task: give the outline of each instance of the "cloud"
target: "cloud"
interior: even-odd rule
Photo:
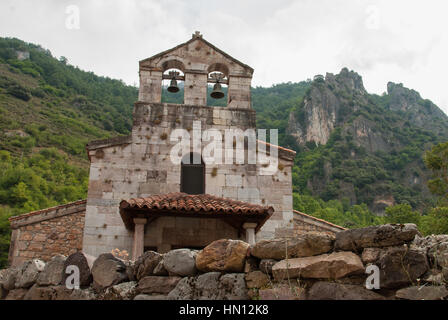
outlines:
[[[54,56],[66,56],[71,64],[104,76],[121,79],[130,84],[138,84],[138,61],[174,46],[189,39],[195,30],[200,30],[207,40],[255,69],[253,84],[267,86],[280,82],[299,81],[328,72],[337,73],[343,66],[355,70],[363,76],[365,86],[370,92],[381,93],[385,90],[388,81],[399,82],[418,91],[448,112],[448,91],[445,87],[445,73],[448,69],[448,34],[448,21],[445,17],[448,5],[444,0],[413,1],[409,0],[374,0],[370,1],[356,0],[337,1],[331,0],[305,0],[249,1],[231,0],[225,2],[213,0],[182,1],[178,0],[153,1],[149,0],[41,0],[37,3],[26,0],[1,0],[0,5],[0,25],[1,35],[15,37],[41,45],[51,50]],[[70,30],[65,27],[67,16],[65,10],[68,5],[77,5],[80,9],[80,30]]]

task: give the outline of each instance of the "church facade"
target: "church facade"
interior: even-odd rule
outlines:
[[[135,259],[146,250],[154,250],[162,253],[177,248],[201,248],[215,240],[224,238],[245,240],[250,243],[263,239],[284,236],[305,229],[314,229],[333,233],[344,229],[321,220],[293,211],[292,190],[292,169],[295,152],[276,145],[255,140],[255,149],[250,133],[255,131],[255,113],[251,105],[251,81],[254,69],[233,58],[204,39],[196,32],[189,41],[139,62],[140,85],[138,101],[134,104],[132,133],[128,135],[89,143],[86,148],[90,162],[89,188],[86,200],[34,212],[10,218],[12,231],[10,254],[10,264],[17,264],[24,260],[36,257],[45,258],[55,253],[69,254],[81,250],[93,256],[116,249],[128,251],[131,259]],[[183,81],[184,95],[183,104],[162,103],[162,80]],[[227,86],[227,103],[225,107],[207,106],[207,86],[217,82]],[[216,142],[212,151],[213,159],[206,155],[211,141]]]

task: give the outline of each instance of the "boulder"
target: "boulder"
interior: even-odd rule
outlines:
[[[27,289],[19,288],[21,289],[16,289],[10,290],[5,298],[5,300],[23,300],[28,290]]]
[[[375,226],[365,227],[367,228],[352,229],[339,232],[336,234],[335,247],[336,250],[354,251],[358,251],[364,248],[373,247],[397,246],[413,240],[415,236],[419,233],[416,224],[387,224],[385,225]]]
[[[325,233],[317,232],[314,231],[301,234],[293,238],[286,238],[263,240],[256,243],[251,249],[251,255],[252,255],[260,259],[273,259],[280,260],[288,258],[306,257],[318,255],[329,252],[333,248],[334,237]]]
[[[245,273],[229,273],[221,276],[220,278],[219,289],[222,293],[221,294],[224,300],[248,300],[248,292],[245,281]]]
[[[294,287],[290,287],[287,285],[278,285],[273,288],[263,289],[259,290],[259,299],[262,300],[306,300],[306,296],[304,288]]]
[[[129,282],[124,282],[113,286],[106,289],[106,290],[100,299],[104,300],[132,300],[137,295],[137,291],[136,286],[137,286],[137,282],[133,281]]]
[[[283,260],[274,265],[272,269],[274,278],[277,280],[281,280],[291,278],[306,278],[329,279],[338,279],[349,275],[363,273],[364,271],[364,267],[359,257],[355,254],[351,252],[335,252],[333,253],[316,256]]]
[[[65,285],[40,287],[35,285],[30,288],[26,294],[23,299],[26,300],[95,300],[97,297],[90,288],[86,289],[76,289],[72,290],[65,287]]]
[[[66,271],[68,266],[73,265],[78,267],[80,275],[80,287],[87,287],[91,284],[92,280],[91,268],[89,265],[90,257],[82,252],[77,252],[72,254],[65,259],[63,270],[64,270],[63,275],[62,283],[65,284],[67,277],[71,274],[67,274]]]
[[[148,276],[139,280],[137,288],[137,293],[152,294],[167,294],[175,288],[178,282],[183,278],[175,276]]]
[[[231,273],[222,275],[218,272],[209,272],[196,277],[186,277],[179,281],[175,288],[168,294],[168,299],[173,300],[244,300],[248,299],[248,296],[243,273]]]
[[[3,271],[2,278],[0,281],[0,286],[2,286],[6,291],[10,291],[14,289],[15,289],[15,284],[18,271],[18,267],[12,267]]]
[[[134,266],[135,273],[135,277],[138,281],[144,277],[152,275],[155,268],[161,261],[162,259],[162,255],[156,252],[152,251],[147,251],[137,259]]]
[[[40,286],[49,286],[54,285],[52,286],[60,285],[62,282],[64,270],[64,264],[66,259],[67,258],[61,255],[57,255],[52,258],[45,266],[44,270],[40,273],[36,283]]]
[[[396,298],[408,300],[442,300],[448,296],[448,290],[443,286],[413,286],[407,288],[401,289],[396,292]]]
[[[272,267],[279,261],[272,259],[263,259],[260,261],[259,268],[263,273],[269,274],[272,274]]]
[[[361,286],[320,281],[314,284],[309,291],[308,296],[308,300],[385,300],[385,298],[377,293],[370,290],[368,290]]]
[[[385,249],[381,252],[380,257],[377,264],[380,270],[380,284],[381,288],[388,288],[393,289],[411,285],[412,283],[416,283],[418,278],[424,274],[428,269],[428,265],[426,255],[417,250],[409,249],[405,246],[400,247],[392,247]]]
[[[211,272],[200,275],[196,279],[194,296],[193,294],[192,299],[205,300],[219,300],[223,299],[222,292],[219,290],[221,273],[217,272]]]
[[[196,286],[195,286],[197,279],[197,277],[183,277],[177,284],[174,289],[170,291],[167,297],[168,300],[193,300],[196,294],[195,295]],[[216,272],[214,273],[217,274],[219,280],[220,273]],[[218,293],[216,289],[215,294],[219,294]],[[207,273],[203,275],[210,274],[208,273]]]
[[[196,252],[189,249],[178,249],[167,252],[163,257],[163,266],[167,272],[171,275],[176,276],[191,276],[197,273],[196,267],[196,263],[195,259],[197,254]]]
[[[196,268],[203,272],[211,272],[215,271],[226,272],[243,272],[246,258],[249,247],[249,244],[239,240],[222,239],[213,242],[207,246],[196,255]]]
[[[382,250],[381,248],[365,248],[362,253],[362,254],[361,258],[363,263],[366,264],[376,263],[380,256],[380,254]]]
[[[91,271],[93,279],[93,284],[95,289],[99,290],[127,281],[128,277],[126,271],[126,265],[120,259],[116,258],[113,254],[109,253],[104,253],[97,258],[94,263]]]
[[[28,288],[32,286],[37,280],[40,272],[44,270],[45,264],[42,260],[34,259],[29,261],[24,262],[17,272],[15,284],[15,288]]]
[[[268,276],[264,273],[260,271],[254,271],[245,274],[246,285],[248,289],[257,288],[261,288],[266,286],[266,285],[270,283],[270,280]]]
[[[168,275],[168,272],[165,268],[163,262],[163,258],[154,269],[153,271],[153,275],[160,276],[164,276]]]

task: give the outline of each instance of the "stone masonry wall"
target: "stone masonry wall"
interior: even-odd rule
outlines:
[[[10,220],[12,232],[9,259],[10,265],[18,265],[29,259],[36,258],[47,261],[56,254],[69,255],[78,251],[82,250],[82,239],[84,224],[86,201],[84,200],[72,203],[42,210],[11,218]]]
[[[22,265],[0,271],[0,299],[13,300],[236,300],[400,300],[439,300],[448,298],[448,292],[446,279],[448,267],[448,235],[420,237],[415,224],[389,224],[339,232],[334,236],[314,231],[300,234],[292,238],[281,238],[261,241],[252,246],[240,240],[222,239],[212,242],[202,250],[176,249],[163,254],[148,250],[135,261],[129,261],[125,253],[118,251],[103,254],[95,258],[78,251],[68,257],[56,256],[46,263],[36,259],[25,261]],[[77,265],[80,271],[80,289],[70,290],[64,284],[64,272],[69,265]],[[377,274],[372,281],[372,267]]]

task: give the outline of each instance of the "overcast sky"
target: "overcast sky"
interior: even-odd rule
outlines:
[[[445,76],[448,70],[448,1],[444,0],[374,0],[370,1],[360,0],[228,0],[224,1],[204,0],[158,0],[0,0],[0,36],[16,37],[29,42],[39,44],[48,49],[57,57],[64,56],[68,58],[69,63],[97,74],[124,80],[128,84],[138,84],[138,61],[175,46],[190,39],[193,32],[198,29],[208,41],[255,69],[253,86],[265,86],[288,81],[297,82],[326,72],[337,73],[345,66],[361,74],[368,92],[380,94],[385,91],[388,80],[401,83],[420,92],[423,97],[430,99],[448,113],[448,90]],[[79,8],[79,26],[75,14]]]

